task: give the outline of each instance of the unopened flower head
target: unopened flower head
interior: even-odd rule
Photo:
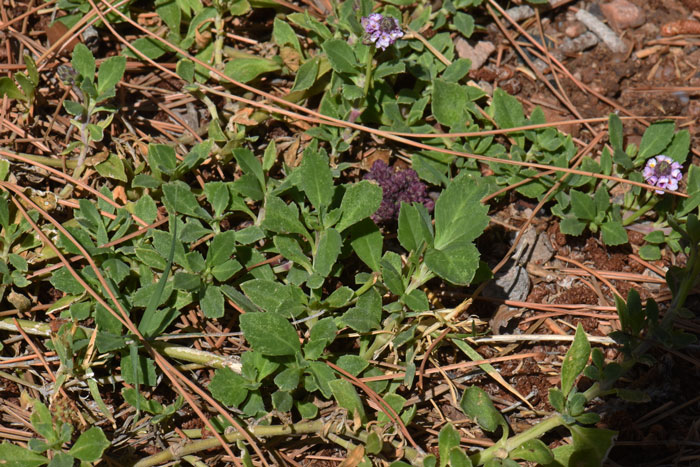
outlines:
[[[416,202],[421,203],[430,211],[434,208],[434,202],[428,194],[426,185],[420,181],[415,171],[411,169],[396,171],[381,160],[377,160],[372,166],[370,171],[363,178],[367,180],[374,180],[382,188],[383,196],[380,207],[371,217],[377,223],[397,220],[399,215],[401,202],[410,203]]]
[[[398,21],[394,18],[390,17],[386,17],[378,13],[373,13],[366,17],[361,17],[361,23],[365,31],[363,42],[368,45],[374,43],[376,47],[383,50],[395,42],[399,38],[403,37],[404,33],[400,28]]]
[[[664,189],[674,191],[678,189],[678,184],[682,177],[681,169],[682,165],[669,157],[664,155],[659,155],[649,159],[643,171],[643,176],[646,182],[654,186]],[[656,190],[656,193],[663,194],[663,190]]]

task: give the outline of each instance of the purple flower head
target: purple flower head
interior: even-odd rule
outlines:
[[[681,169],[682,165],[669,157],[664,155],[659,155],[649,159],[643,171],[643,176],[646,182],[657,187],[674,191],[678,190],[678,184],[682,177]],[[663,190],[655,190],[657,194],[664,194]]]
[[[372,166],[371,170],[365,175],[364,179],[376,181],[383,190],[383,198],[380,207],[371,217],[376,223],[398,219],[401,202],[411,203],[416,202],[422,203],[428,210],[432,210],[435,202],[428,196],[426,185],[420,181],[415,171],[410,169],[395,171],[381,160],[377,160]]]
[[[378,13],[373,13],[366,17],[361,17],[361,23],[365,31],[363,39],[363,43],[367,45],[374,43],[376,47],[384,50],[404,35],[397,20],[391,17],[386,17]]]

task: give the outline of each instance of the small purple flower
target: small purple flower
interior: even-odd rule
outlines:
[[[377,160],[373,165],[370,171],[365,175],[363,179],[376,181],[383,190],[382,202],[379,208],[371,217],[376,223],[398,219],[401,202],[409,203],[418,202],[423,204],[429,210],[433,210],[434,202],[428,195],[426,185],[420,181],[415,171],[410,169],[395,171],[381,160]]]
[[[400,28],[399,22],[394,18],[390,17],[386,17],[378,13],[373,13],[366,17],[361,17],[361,23],[364,28],[365,32],[363,39],[363,43],[367,45],[374,43],[376,47],[384,50],[399,38],[403,37],[404,33]]]
[[[682,165],[669,157],[664,155],[659,155],[649,159],[643,171],[643,176],[646,182],[657,187],[673,191],[677,190],[679,181],[683,178],[681,173]],[[655,190],[657,194],[664,194],[663,190]]]

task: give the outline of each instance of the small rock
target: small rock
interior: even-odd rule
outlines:
[[[598,39],[596,35],[591,32],[587,31],[573,39],[567,38],[562,41],[559,46],[560,51],[565,54],[573,54],[594,46],[598,43]]]
[[[638,7],[627,0],[613,0],[612,2],[601,5],[602,12],[610,25],[614,28],[620,30],[632,27],[637,27],[643,24],[645,20],[643,11]]]
[[[566,26],[564,32],[566,36],[572,39],[578,37],[586,31],[586,27],[581,22],[575,21],[570,24]]]
[[[471,60],[472,64],[471,70],[477,70],[485,63],[488,58],[496,49],[492,42],[484,41],[480,41],[473,47],[464,39],[458,36],[455,40],[455,48],[460,58],[467,58]]]

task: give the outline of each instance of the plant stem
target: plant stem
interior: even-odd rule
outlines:
[[[235,372],[240,373],[241,369],[241,364],[231,359],[209,352],[204,351],[189,347],[175,345],[158,341],[150,341],[151,346],[164,355],[173,358],[184,361],[200,364],[210,368],[228,368]],[[27,334],[36,335],[47,337],[51,335],[50,325],[46,323],[38,323],[30,320],[16,319],[20,326]],[[12,318],[0,319],[0,330],[16,331],[17,329]],[[94,329],[80,326],[88,335],[94,334]]]
[[[371,85],[373,65],[373,55],[374,49],[370,48],[367,55],[365,71],[365,78],[363,90],[363,95],[366,99]]]
[[[622,224],[623,226],[627,226],[631,224],[650,210],[654,208],[660,199],[658,196],[653,196],[645,205],[640,208],[634,213],[627,218],[623,219]]]
[[[482,465],[495,458],[506,458],[511,451],[527,441],[538,438],[547,432],[557,427],[565,424],[563,417],[560,415],[556,415],[540,422],[531,428],[523,432],[504,440],[500,441],[483,451],[469,457],[474,465]]]

